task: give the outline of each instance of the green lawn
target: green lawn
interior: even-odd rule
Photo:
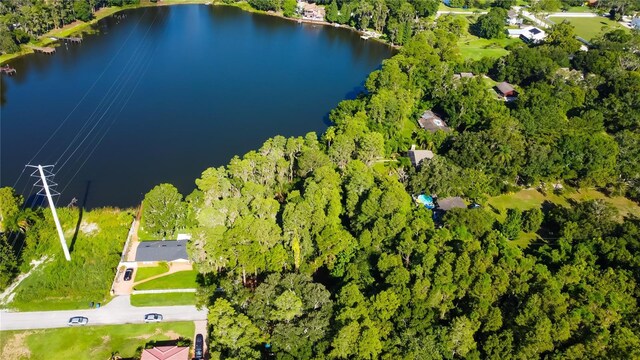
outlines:
[[[166,289],[180,289],[195,288],[197,287],[196,280],[197,270],[192,270],[190,271],[182,271],[167,275],[135,286],[135,290],[143,290]]]
[[[527,233],[521,232],[519,235],[518,239],[508,242],[511,244],[516,245],[522,248],[526,248],[529,244],[535,240],[539,240],[541,238],[535,233]]]
[[[134,282],[138,282],[163,273],[169,271],[169,267],[167,263],[161,263],[160,265],[151,267],[141,267],[137,268],[135,277]]]
[[[570,7],[568,10],[569,13],[584,13],[595,12],[594,9],[588,6],[577,6],[573,7]]]
[[[632,201],[623,197],[608,197],[604,194],[594,189],[583,189],[574,192],[568,191],[562,195],[558,195],[548,192],[546,196],[534,189],[520,191],[516,193],[502,195],[489,198],[488,203],[488,207],[496,212],[499,220],[503,221],[506,216],[506,209],[511,208],[526,210],[536,207],[540,207],[544,201],[549,201],[555,204],[563,206],[569,206],[569,200],[582,201],[601,199],[614,206],[619,212],[621,218],[628,215],[640,216],[640,206]]]
[[[458,43],[462,57],[466,59],[479,59],[485,57],[491,57],[495,58],[503,56],[510,53],[504,48],[511,44],[521,42],[521,40],[517,38],[491,39],[492,40],[480,38],[470,34],[462,37]]]
[[[195,305],[195,293],[163,293],[161,294],[140,294],[131,296],[131,305],[139,307],[150,306],[161,306],[184,305]]]
[[[630,31],[618,23],[607,18],[598,16],[600,17],[582,18],[572,18],[554,17],[548,18],[557,24],[565,20],[569,21],[575,28],[575,34],[587,40],[590,40],[596,37],[600,34],[606,32],[617,29],[623,29],[626,31]]]
[[[173,323],[139,324],[133,325],[93,326],[27,331],[8,331],[0,332],[0,359],[62,360],[85,359],[92,359],[107,360],[116,350],[123,358],[132,358],[136,353],[137,348],[152,340],[171,340],[179,337],[192,338],[195,330],[193,322],[175,322]]]

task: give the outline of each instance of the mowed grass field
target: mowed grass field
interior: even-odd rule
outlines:
[[[534,189],[527,189],[514,193],[497,196],[489,198],[488,203],[488,207],[496,213],[499,220],[502,221],[506,218],[506,210],[510,208],[514,208],[522,210],[526,210],[541,206],[543,202],[548,201],[561,206],[569,206],[571,200],[578,201],[584,201],[600,199],[614,206],[619,212],[620,219],[628,215],[640,216],[640,206],[634,202],[624,197],[619,196],[613,197],[608,197],[604,194],[594,189],[582,189],[579,191],[568,191],[564,194],[558,195],[549,192],[545,195]]]
[[[522,42],[520,39],[516,38],[490,39],[485,39],[469,34],[467,34],[461,38],[458,44],[461,54],[464,59],[472,59],[476,60],[485,57],[497,58],[508,54],[510,52],[504,48],[512,44]]]
[[[575,27],[575,34],[587,40],[591,40],[601,34],[610,31],[617,29],[622,29],[626,31],[630,30],[616,22],[604,17],[599,16],[597,17],[589,17],[585,18],[571,17],[549,17],[550,20],[556,23],[560,23],[565,20],[566,20]]]
[[[161,263],[160,265],[151,267],[138,267],[135,274],[135,283],[152,277],[158,275],[165,273],[169,271],[169,267],[167,263]]]
[[[130,358],[136,355],[137,348],[152,340],[173,340],[179,337],[192,338],[195,330],[194,322],[176,322],[170,323],[113,325],[109,326],[91,326],[55,329],[20,331],[6,331],[0,332],[0,359],[15,360],[27,359],[36,360],[85,360],[89,359],[106,360],[116,351],[122,358]]]
[[[195,293],[190,293],[180,292],[178,293],[145,294],[131,295],[131,305],[136,307],[155,306],[191,305],[195,305]]]
[[[507,209],[513,208],[524,211],[534,208],[539,208],[546,200],[557,205],[569,207],[571,201],[576,201],[580,202],[584,201],[600,199],[610,204],[618,210],[620,220],[627,216],[640,216],[640,206],[627,198],[619,196],[615,197],[608,197],[604,194],[594,189],[582,189],[578,191],[567,190],[564,194],[560,195],[549,192],[545,195],[534,189],[527,189],[514,193],[497,196],[489,198],[487,202],[487,208],[495,213],[498,220],[503,223],[506,217]],[[533,242],[541,240],[538,234],[521,232],[519,238],[509,242],[524,249]]]
[[[198,273],[195,269],[188,271],[181,271],[148,281],[135,286],[135,290],[145,290],[168,289],[189,289],[197,287],[196,278]]]

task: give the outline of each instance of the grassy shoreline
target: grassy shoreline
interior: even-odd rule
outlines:
[[[328,26],[335,26],[327,21],[313,21],[297,18],[289,18],[280,13],[270,12],[254,9],[245,1],[229,4],[204,0],[165,0],[161,2],[152,2],[148,0],[143,0],[138,4],[119,7],[109,7],[100,9],[94,13],[94,18],[88,22],[76,21],[61,28],[52,30],[44,34],[37,40],[21,46],[21,51],[14,53],[0,55],[0,65],[8,61],[35,52],[28,46],[50,46],[56,42],[49,37],[67,37],[85,32],[93,25],[102,19],[124,10],[148,7],[182,5],[205,4],[210,4],[213,6],[226,6],[235,7],[248,12],[278,17],[286,20]],[[393,45],[382,39],[371,38],[372,39],[397,49],[400,47]],[[363,32],[349,26],[339,25],[340,28],[348,29],[357,33],[362,34]]]

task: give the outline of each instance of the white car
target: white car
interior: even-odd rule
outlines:
[[[88,319],[87,317],[77,316],[69,319],[68,324],[70,326],[76,326],[78,325],[83,326],[87,324],[88,323]]]
[[[161,314],[153,313],[149,313],[151,314],[146,314],[144,317],[144,321],[148,323],[149,322],[158,322],[162,321],[163,317]]]

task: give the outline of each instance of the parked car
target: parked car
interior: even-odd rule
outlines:
[[[132,275],[134,270],[133,268],[127,268],[124,274],[124,281],[130,281],[132,279]]]
[[[149,313],[144,316],[144,321],[147,322],[158,322],[162,321],[163,317],[161,314],[153,313]]]
[[[77,316],[69,319],[68,324],[70,326],[78,326],[76,325],[82,326],[86,325],[88,323],[88,319],[87,317]]]
[[[197,334],[195,340],[195,348],[194,346],[195,358],[196,360],[200,360],[204,358],[204,354],[203,345],[204,341],[203,336],[202,334]]]

